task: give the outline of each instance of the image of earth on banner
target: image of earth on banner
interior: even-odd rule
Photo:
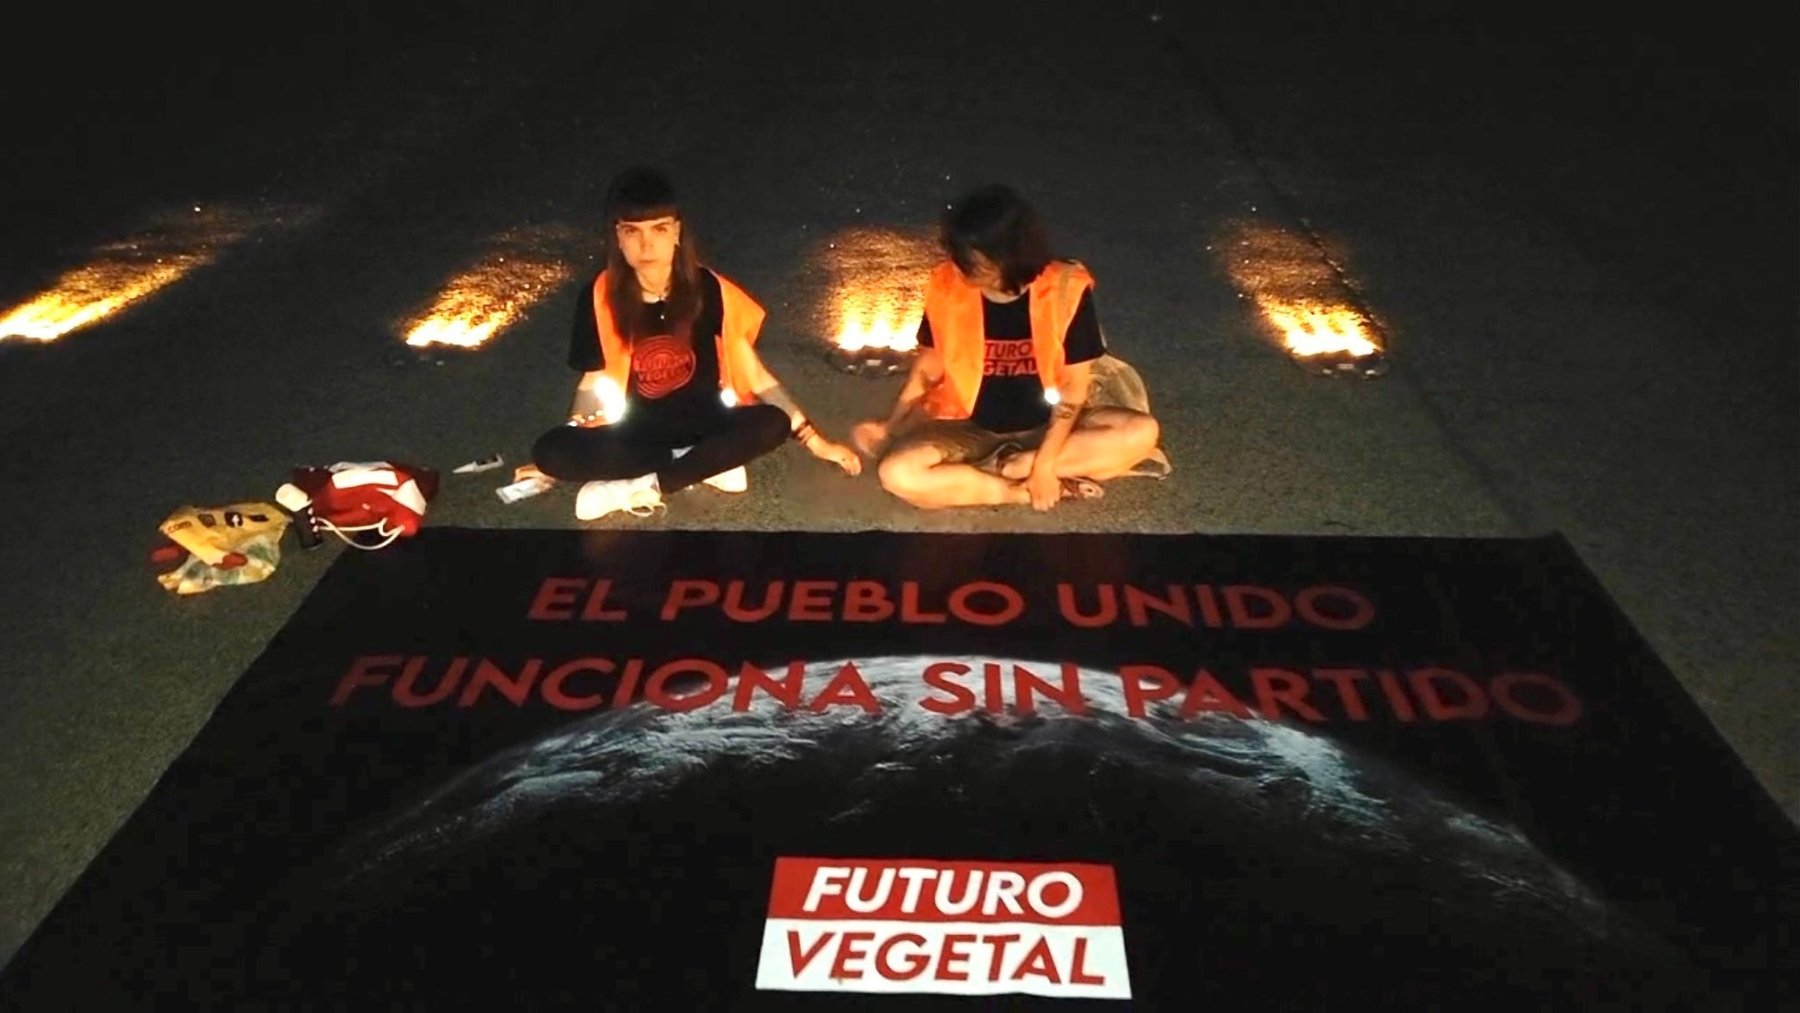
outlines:
[[[657,1001],[698,1008],[731,995],[730,1009],[790,1008],[753,990],[772,865],[780,854],[1086,861],[1116,864],[1133,998],[1159,1010],[1210,998],[1253,997],[1260,1008],[1349,1008],[1370,999],[1433,1001],[1466,1009],[1533,1009],[1545,993],[1664,1003],[1704,994],[1704,976],[1684,947],[1534,843],[1527,831],[1422,769],[1405,768],[1316,728],[1213,714],[1194,722],[1152,715],[1136,720],[1117,679],[1083,685],[1094,705],[1081,715],[1043,708],[1033,715],[935,714],[920,705],[932,689],[917,676],[930,659],[880,656],[856,663],[880,709],[791,710],[760,696],[747,708],[662,709],[643,702],[580,714],[423,789],[353,826],[258,909],[268,914],[245,964],[249,986],[378,999],[529,1004],[567,986],[569,967],[592,968],[592,992],[614,1004]]]

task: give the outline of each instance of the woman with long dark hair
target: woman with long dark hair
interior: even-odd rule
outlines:
[[[793,438],[816,456],[854,475],[862,468],[856,452],[823,436],[763,363],[753,348],[766,313],[742,288],[699,261],[672,184],[663,172],[638,166],[617,176],[608,189],[606,263],[579,298],[567,361],[580,374],[568,422],[541,435],[532,451],[535,470],[554,479],[582,482],[574,508],[578,519],[591,520],[619,510],[643,516],[663,506],[663,497],[700,481],[730,492],[746,488],[745,464]]]
[[[1159,425],[1149,413],[1122,406],[1089,404],[1095,365],[1107,352],[1094,301],[1092,275],[1080,262],[1053,256],[1043,219],[1014,189],[997,183],[971,191],[954,201],[941,220],[939,238],[945,257],[926,281],[917,359],[887,418],[861,422],[852,432],[857,448],[878,458],[881,486],[909,504],[929,509],[971,505],[1026,504],[1044,511],[1066,498],[1092,499],[1102,495],[1101,482],[1127,473],[1157,452]]]

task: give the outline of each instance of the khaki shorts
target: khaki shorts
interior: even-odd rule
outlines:
[[[995,432],[981,427],[968,420],[931,419],[917,423],[898,434],[883,455],[891,454],[898,450],[928,445],[940,449],[945,463],[974,465],[985,470],[996,470],[1001,457],[1022,450],[1034,450],[1040,446],[1048,429],[1048,424],[1030,429],[1008,432]],[[1088,412],[1085,408],[1076,419],[1076,429],[1081,427]]]

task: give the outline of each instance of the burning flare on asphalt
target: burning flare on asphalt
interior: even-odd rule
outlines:
[[[921,312],[918,308],[891,300],[869,297],[859,293],[851,293],[844,297],[841,313],[842,321],[833,342],[844,351],[853,352],[869,349],[892,349],[896,351],[912,351],[916,346],[916,333]]]
[[[1363,318],[1358,312],[1341,307],[1301,304],[1285,304],[1273,299],[1259,301],[1259,306],[1265,318],[1281,333],[1284,345],[1292,355],[1304,358],[1333,353],[1345,353],[1354,357],[1365,357],[1378,353],[1378,346],[1369,339]]]
[[[137,234],[98,248],[89,262],[65,272],[50,288],[0,316],[0,340],[11,338],[47,343],[107,318],[159,292],[199,268],[213,262],[223,249],[243,239],[260,221],[282,221],[282,215],[261,212],[254,216],[240,209],[195,207],[156,218]]]
[[[891,228],[857,227],[833,235],[823,257],[832,282],[833,345],[847,352],[887,349],[908,353],[916,347],[916,332],[923,313],[923,287],[939,255],[930,237],[905,233]]]
[[[940,254],[930,236],[881,227],[855,227],[833,234],[818,256],[829,276],[830,298],[818,309],[818,332],[831,335],[828,358],[842,370],[866,376],[885,376],[905,369],[917,348],[916,333],[923,314],[923,287]]]
[[[566,257],[559,255],[552,241],[560,237],[546,233],[504,235],[495,240],[490,256],[449,280],[428,310],[407,325],[405,343],[415,348],[443,346],[471,349],[480,347],[505,328],[515,323],[571,276]]]
[[[1306,238],[1264,223],[1237,223],[1229,237],[1211,248],[1224,254],[1227,270],[1242,296],[1251,299],[1285,352],[1299,364],[1325,372],[1357,371],[1377,376],[1384,367],[1379,331],[1366,314],[1355,305],[1339,273],[1320,246]]]

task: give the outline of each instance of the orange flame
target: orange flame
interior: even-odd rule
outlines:
[[[512,324],[569,278],[571,272],[552,250],[542,249],[547,239],[560,238],[544,234],[500,236],[495,242],[506,250],[452,278],[428,310],[406,327],[405,344],[418,348],[440,345],[469,349],[480,347],[504,328]]]
[[[1284,345],[1291,354],[1303,358],[1342,352],[1359,358],[1375,354],[1379,349],[1369,338],[1361,314],[1342,306],[1291,305],[1269,300],[1259,300],[1259,307],[1267,320],[1281,333]]]
[[[254,219],[242,210],[194,207],[189,211],[163,216],[132,237],[99,248],[93,261],[64,273],[50,288],[0,317],[0,340],[14,338],[47,343],[115,314],[169,286],[196,269],[214,261],[220,248],[239,241],[251,230],[253,221],[273,220],[266,211]]]
[[[873,348],[886,348],[898,351],[911,351],[916,345],[916,333],[922,310],[915,298],[904,303],[876,297],[868,293],[852,291],[840,294],[840,312],[841,322],[834,339],[835,345],[849,352]]]
[[[1241,292],[1253,299],[1258,311],[1276,333],[1284,349],[1295,358],[1311,358],[1326,355],[1371,356],[1381,351],[1377,327],[1350,301],[1343,282],[1318,246],[1302,237],[1262,223],[1237,223],[1228,237],[1216,246],[1226,261],[1228,273]]]
[[[936,257],[936,248],[928,237],[885,228],[857,227],[833,235],[822,257],[831,277],[833,293],[829,314],[834,318],[825,328],[832,331],[834,344],[847,352],[883,348],[905,353],[916,347],[916,334],[923,311],[923,286]]]

